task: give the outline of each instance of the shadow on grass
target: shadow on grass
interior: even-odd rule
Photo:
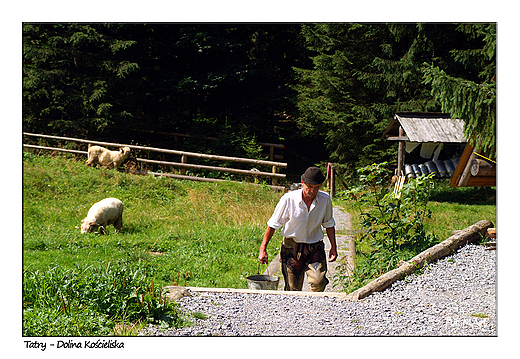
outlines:
[[[123,228],[122,229],[121,234],[136,234],[143,233],[145,230],[146,229],[141,226],[140,226],[133,224],[124,224]]]
[[[487,205],[496,205],[496,187],[450,187],[448,183],[437,183],[434,190],[431,192],[430,201],[465,204],[470,205],[470,204]]]

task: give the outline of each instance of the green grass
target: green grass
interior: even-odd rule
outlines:
[[[225,182],[211,183],[181,181],[160,177],[139,176],[110,170],[88,168],[81,162],[63,157],[37,157],[26,153],[24,157],[23,195],[23,267],[29,270],[45,270],[53,267],[72,268],[76,266],[105,265],[109,263],[146,262],[153,268],[152,274],[157,283],[186,285],[191,286],[205,286],[247,288],[246,276],[256,273],[258,252],[267,221],[281,194],[265,187]],[[124,226],[122,233],[116,235],[112,226],[108,227],[109,235],[81,234],[77,228],[92,204],[106,197],[116,197],[123,201],[125,208],[123,216]],[[270,256],[275,257],[281,238],[274,238],[270,248]]]
[[[477,188],[473,187],[459,188],[451,188],[447,182],[437,181],[428,206],[433,212],[431,219],[426,222],[426,228],[429,232],[434,233],[441,240],[449,238],[453,230],[462,230],[472,225],[481,220],[490,220],[496,227],[496,189],[493,187],[487,187]]]
[[[267,187],[227,182],[212,183],[181,181],[162,177],[140,176],[109,170],[91,168],[67,156],[47,157],[24,153],[23,160],[23,318],[23,333],[30,336],[135,334],[137,329],[149,322],[165,325],[182,326],[190,322],[190,317],[183,318],[174,303],[166,302],[162,290],[165,285],[247,288],[247,277],[258,271],[258,252],[267,221],[281,195]],[[117,197],[124,203],[123,231],[116,234],[112,226],[108,226],[108,235],[82,234],[77,228],[93,203],[108,197]],[[269,248],[269,255],[274,259],[282,238],[276,235]]]

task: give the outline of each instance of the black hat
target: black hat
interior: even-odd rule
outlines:
[[[325,178],[318,167],[309,167],[301,177],[301,180],[305,183],[313,185],[320,184],[322,184],[325,180]]]

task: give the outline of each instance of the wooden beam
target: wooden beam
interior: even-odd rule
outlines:
[[[408,136],[389,136],[391,137],[387,137],[386,139],[392,141],[407,141],[409,140]]]
[[[473,146],[471,146],[468,142],[465,147],[463,152],[460,157],[457,165],[450,179],[450,186],[455,187],[459,187],[459,181],[463,171],[470,157],[473,152]]]
[[[401,174],[404,170],[405,150],[405,142],[401,139],[398,144],[398,159],[397,176],[401,176]],[[402,127],[403,126],[399,126],[399,137],[403,137],[404,135],[404,131]]]
[[[465,186],[468,187],[492,187],[496,186],[496,176],[479,176],[473,177],[475,176],[470,176]]]
[[[315,292],[293,291],[264,290],[237,289],[233,288],[223,288],[189,287],[168,286],[164,288],[173,293],[178,290],[187,289],[194,292],[202,292],[225,293],[234,293],[257,294],[287,295],[292,296],[302,296],[325,297],[336,297],[334,298],[349,300],[350,298],[346,293],[342,292]]]
[[[459,182],[457,186],[460,187],[466,187],[468,181],[471,176],[471,164],[474,158],[475,158],[475,154],[471,152],[471,154],[462,173]]]
[[[255,176],[273,177],[280,178],[286,178],[287,175],[273,172],[271,173],[267,172],[246,170],[236,169],[224,167],[220,167],[203,165],[189,164],[185,162],[177,163],[179,162],[173,162],[135,158],[138,162],[149,163],[153,164],[164,165],[174,167],[195,169],[222,172]],[[185,172],[183,173],[181,172],[184,176]]]

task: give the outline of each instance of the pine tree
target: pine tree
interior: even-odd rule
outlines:
[[[441,69],[457,77],[464,75],[470,68],[472,77],[490,76],[495,70],[482,55],[494,53],[492,32],[487,35],[484,48],[474,47],[482,44],[482,35],[490,29],[484,24],[411,24],[320,24],[303,26],[302,32],[305,37],[307,49],[314,52],[312,68],[296,68],[295,72],[299,81],[297,102],[299,113],[298,123],[303,132],[323,136],[329,150],[331,160],[357,167],[370,163],[385,161],[394,162],[396,149],[380,137],[397,111],[442,111],[453,110],[437,96],[433,96],[431,84],[434,88],[433,95],[439,91],[457,91],[457,95],[468,90],[467,82],[464,87],[440,90],[442,76],[438,76],[435,83],[424,81],[424,63],[433,63]],[[490,86],[480,86],[480,97],[473,95],[472,100],[493,107],[493,98],[482,97],[484,93],[490,95]],[[475,122],[470,119],[468,123],[472,126]],[[490,109],[482,108],[482,114]]]
[[[496,158],[496,24],[462,24],[456,29],[467,37],[468,41],[478,40],[477,47],[466,49],[455,49],[451,52],[455,61],[462,64],[466,70],[464,76],[450,75],[438,66],[431,64],[426,64],[423,69],[424,73],[424,82],[432,87],[431,93],[441,105],[442,111],[449,112],[453,118],[465,119],[464,133],[474,147],[480,144],[481,150],[494,159]]]

